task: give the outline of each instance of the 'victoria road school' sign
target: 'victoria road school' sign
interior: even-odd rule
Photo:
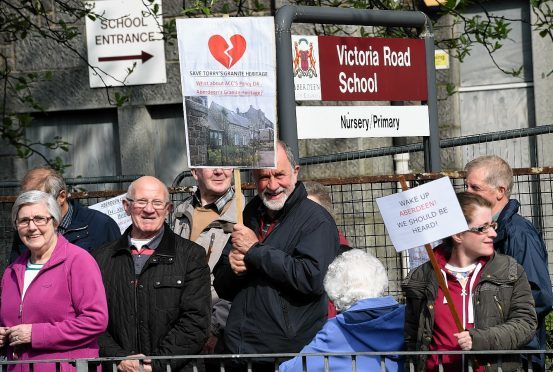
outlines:
[[[293,36],[294,73],[296,88],[297,100],[321,99],[325,101],[427,101],[426,59],[424,40],[418,39],[345,37],[325,36],[312,37],[304,36]]]
[[[357,38],[325,36],[319,38],[319,53],[321,61],[321,75],[326,79],[321,79],[322,99],[339,101],[348,100],[372,101],[383,100],[427,100],[426,63],[424,41],[420,39]]]

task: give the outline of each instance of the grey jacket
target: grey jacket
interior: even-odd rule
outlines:
[[[230,237],[234,225],[237,221],[236,195],[229,202],[231,204],[225,212],[205,229],[195,241],[195,242],[205,248],[211,275],[211,295],[213,308],[212,311],[211,334],[218,335],[220,330],[224,329],[230,308],[230,302],[219,298],[213,286],[213,269],[220,257],[222,252]],[[178,235],[184,238],[189,239],[191,231],[192,219],[194,209],[193,204],[193,194],[175,208],[172,220],[172,230]],[[211,253],[208,252],[211,245]]]
[[[482,274],[473,294],[474,312],[474,328],[469,330],[473,343],[473,350],[513,350],[521,348],[534,336],[537,325],[537,318],[529,283],[522,267],[512,257],[495,253],[483,268]],[[411,272],[402,284],[406,299],[405,339],[407,350],[427,351],[431,342],[434,322],[434,304],[438,288],[438,284],[430,262],[427,262]],[[519,358],[502,356],[502,371],[516,371],[521,367]],[[491,357],[478,357],[479,365],[484,365],[486,371],[497,371],[497,361]],[[422,357],[418,362],[417,370],[424,371],[426,358]]]

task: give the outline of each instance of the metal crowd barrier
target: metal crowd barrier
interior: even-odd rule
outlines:
[[[0,372],[7,371],[18,365],[25,365],[31,371],[40,364],[48,363],[52,364],[51,370],[59,371],[62,364],[68,364],[74,367],[77,372],[87,372],[93,370],[102,363],[105,371],[117,371],[117,364],[123,360],[139,360],[140,371],[145,371],[144,360],[159,361],[166,362],[163,370],[169,372],[173,370],[170,363],[179,360],[188,360],[193,372],[199,372],[205,362],[218,363],[220,372],[256,372],[256,362],[262,360],[265,364],[269,363],[271,371],[278,372],[280,363],[297,356],[301,354],[302,362],[302,372],[309,372],[307,365],[307,358],[323,358],[324,372],[344,372],[332,367],[332,358],[351,358],[351,371],[368,372],[358,369],[358,359],[362,357],[369,357],[378,358],[381,372],[386,372],[385,360],[390,357],[403,363],[403,371],[408,372],[416,372],[416,359],[422,356],[437,355],[439,361],[438,368],[440,372],[446,371],[446,367],[442,363],[443,356],[450,355],[460,355],[465,358],[468,372],[473,372],[475,368],[472,363],[472,359],[477,359],[482,356],[497,358],[497,370],[502,372],[502,358],[517,356],[524,358],[529,358],[533,355],[539,355],[546,360],[545,370],[551,370],[551,360],[553,356],[553,350],[488,350],[486,351],[455,351],[413,352],[366,352],[346,353],[342,352],[328,353],[313,353],[297,354],[293,353],[277,354],[234,354],[204,355],[168,356],[126,357],[108,358],[39,360],[29,361],[12,361],[0,360]],[[527,365],[524,369],[528,372],[533,372],[532,365]],[[266,367],[263,371],[267,371]]]

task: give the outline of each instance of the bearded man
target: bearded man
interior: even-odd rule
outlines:
[[[302,183],[297,181],[299,170],[292,153],[284,142],[279,142],[277,148],[277,164],[275,169],[262,169],[254,171],[258,195],[250,201],[244,210],[244,224],[235,224],[231,239],[214,271],[215,277],[214,285],[219,296],[233,302],[225,329],[225,346],[230,354],[297,353],[312,339],[325,322],[327,311],[327,297],[324,291],[323,280],[329,265],[336,256],[339,248],[337,228],[332,216],[321,206],[307,198],[307,193]],[[273,364],[258,360],[254,364],[254,371],[275,370]]]

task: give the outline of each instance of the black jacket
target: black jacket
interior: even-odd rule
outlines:
[[[108,303],[109,317],[108,329],[99,339],[100,355],[104,357],[125,356],[140,353],[150,356],[170,356],[198,354],[207,338],[207,332],[210,322],[210,272],[206,260],[205,250],[200,246],[173,233],[167,224],[162,239],[154,254],[148,259],[139,277],[135,275],[133,261],[128,243],[128,236],[132,225],[119,240],[93,251],[93,255],[97,261],[102,273]],[[183,360],[171,362],[172,370],[191,370],[190,364],[186,369]],[[166,370],[161,362],[153,362],[154,370]]]
[[[215,278],[214,286],[220,296],[225,299],[233,301],[225,329],[225,345],[230,353],[268,353],[297,352],[312,339],[325,322],[327,314],[327,298],[324,291],[323,281],[328,266],[336,256],[339,247],[337,229],[333,219],[324,208],[308,199],[304,186],[300,181],[285,204],[278,218],[281,222],[263,241],[256,244],[249,250],[245,257],[247,273],[239,277],[232,272],[228,260],[229,244],[214,270]],[[244,209],[244,224],[256,232],[258,231],[260,214],[264,209],[260,199],[257,195]]]

